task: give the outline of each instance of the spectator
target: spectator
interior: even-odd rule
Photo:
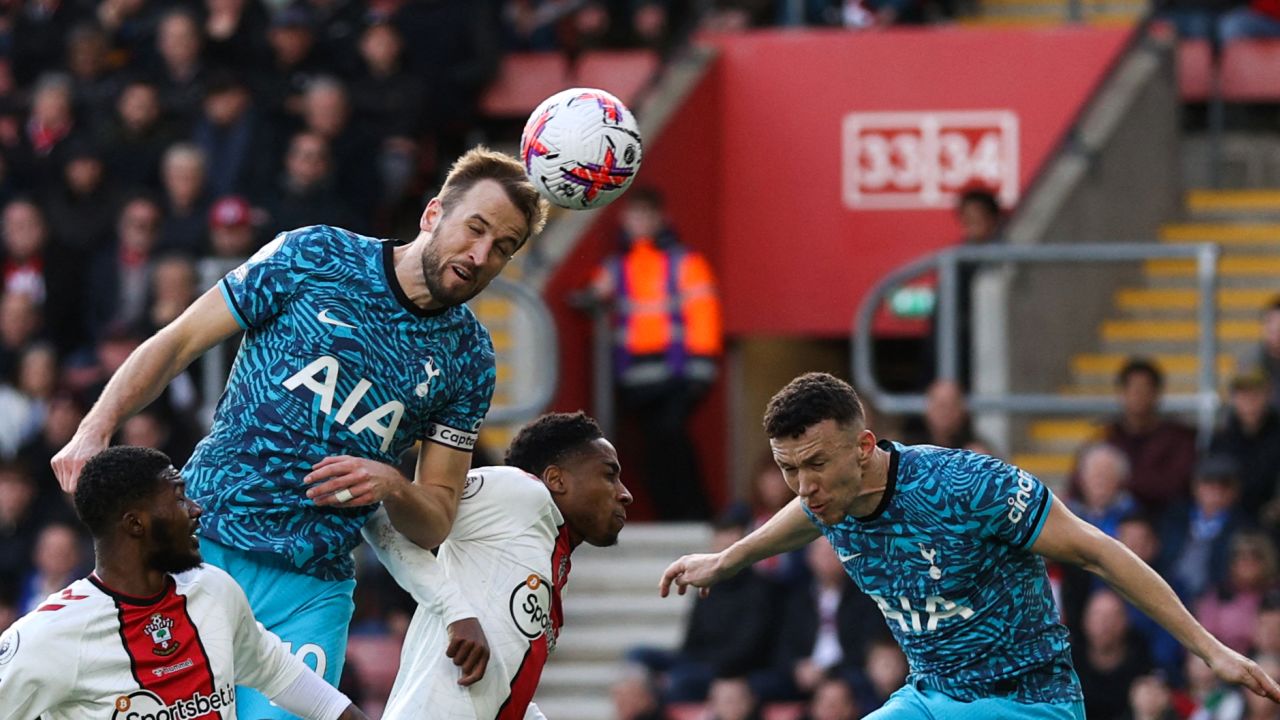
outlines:
[[[781,471],[770,454],[761,458],[750,489],[752,516],[752,530],[761,526],[796,496],[786,484]],[[792,552],[773,556],[753,565],[751,569],[770,581],[779,595],[783,595],[792,587],[808,584],[809,576],[804,549],[798,549]]]
[[[759,703],[745,677],[718,678],[711,683],[707,699],[707,720],[763,720]]]
[[[297,128],[302,109],[302,94],[312,79],[323,71],[313,55],[314,38],[314,19],[311,9],[304,2],[292,2],[276,11],[271,20],[267,34],[271,60],[253,76],[255,94],[258,104],[271,124],[271,136],[285,137]]]
[[[1171,691],[1165,677],[1157,672],[1136,678],[1129,690],[1129,712],[1124,716],[1125,720],[1179,720],[1179,716],[1173,707]]]
[[[209,204],[205,186],[206,157],[199,147],[191,143],[177,143],[166,149],[162,162],[162,181],[164,192],[165,214],[160,235],[159,250],[196,255],[203,253],[207,247],[207,215]]]
[[[695,600],[681,649],[673,652],[651,648],[637,648],[628,653],[628,658],[659,674],[664,700],[668,702],[696,702],[704,699],[714,677],[741,676],[762,668],[766,663],[771,630],[770,589],[766,582],[754,573],[743,572],[717,585],[715,592]],[[714,525],[711,552],[718,552],[745,536],[749,521],[747,514],[734,508],[718,517]]]
[[[147,323],[150,329],[157,330],[164,327],[177,318],[197,297],[199,290],[197,272],[194,263],[187,257],[180,255],[172,255],[158,259],[153,265],[150,281],[151,295],[147,319]]]
[[[802,720],[855,720],[863,715],[857,702],[853,689],[848,682],[840,678],[827,678],[820,683],[815,690],[807,712]]]
[[[43,304],[48,296],[47,274],[56,271],[47,260],[48,232],[43,213],[36,203],[26,198],[17,198],[4,207],[0,230],[3,234],[4,254],[3,283],[4,293],[25,295],[36,305]]]
[[[73,88],[73,105],[75,114],[86,122],[90,128],[97,128],[108,118],[115,98],[119,91],[118,78],[113,75],[108,55],[111,49],[106,33],[94,23],[80,23],[71,30],[67,38],[66,65],[71,77]]]
[[[79,139],[68,147],[62,177],[46,196],[44,204],[49,221],[52,237],[56,238],[62,253],[79,257],[92,256],[108,246],[118,201],[106,177],[103,155],[88,139]]]
[[[121,206],[115,226],[115,238],[110,248],[98,254],[89,271],[89,294],[95,301],[88,305],[89,326],[94,329],[94,337],[99,337],[105,328],[113,326],[138,326],[146,319],[148,290],[161,224],[161,210],[153,199],[144,195],[138,195],[129,199]]]
[[[1257,614],[1255,639],[1255,652],[1262,654],[1280,654],[1280,592],[1273,591],[1267,593],[1263,598]]]
[[[622,677],[611,686],[610,693],[614,708],[614,717],[618,720],[666,720],[666,714],[662,706],[658,691],[648,673],[643,668],[631,667],[624,672]]]
[[[1126,710],[1128,691],[1134,680],[1150,670],[1150,663],[1144,644],[1133,637],[1130,631],[1123,601],[1110,589],[1099,589],[1088,599],[1083,620],[1083,636],[1073,646],[1074,665],[1084,694],[1086,715],[1092,720],[1119,720]]]
[[[375,206],[380,200],[380,191],[376,166],[371,160],[378,157],[378,141],[359,124],[351,122],[351,111],[346,88],[342,82],[331,76],[318,76],[308,86],[303,97],[303,117],[305,130],[320,135],[328,144],[334,177],[334,185],[338,193],[359,217],[362,225],[367,228]]]
[[[45,519],[38,510],[36,489],[34,479],[19,465],[7,463],[0,466],[0,587],[17,587],[22,579],[29,577],[33,569],[32,560],[39,528]]]
[[[58,592],[78,578],[83,562],[81,551],[81,540],[77,531],[71,525],[56,523],[47,525],[37,535],[33,558],[33,569],[23,581],[20,592],[19,607],[21,614],[33,612],[49,595]]]
[[[1135,505],[1127,490],[1129,478],[1129,465],[1127,457],[1115,447],[1101,443],[1087,446],[1081,453],[1079,464],[1079,497],[1069,503],[1071,510],[1080,517],[1112,537],[1117,537],[1119,522],[1135,510]]]
[[[1248,654],[1253,648],[1259,609],[1267,592],[1275,589],[1278,569],[1276,548],[1268,536],[1259,532],[1237,532],[1232,539],[1228,569],[1224,580],[1207,591],[1195,605],[1195,615],[1207,629],[1229,647],[1243,654]]]
[[[1269,38],[1280,37],[1280,5],[1273,0],[1250,0],[1247,5],[1235,8],[1225,13],[1218,21],[1218,40],[1225,45],[1239,40],[1253,38]]]
[[[696,452],[687,427],[691,415],[715,379],[723,341],[719,306],[714,277],[705,257],[681,244],[665,217],[662,196],[650,188],[634,188],[625,196],[622,214],[622,248],[597,268],[591,289],[595,297],[611,304],[615,343],[614,377],[624,415],[634,419],[642,439],[645,481],[654,506],[664,520],[704,519],[710,510],[701,484]]]
[[[292,138],[285,160],[284,175],[272,198],[267,203],[267,211],[270,217],[271,234],[313,224],[326,224],[359,231],[365,229],[355,224],[355,219],[336,188],[328,145],[321,135],[303,131]]]
[[[812,575],[812,582],[792,587],[783,604],[772,668],[753,674],[751,679],[756,695],[766,702],[797,700],[809,698],[826,677],[853,677],[864,662],[870,640],[889,636],[875,604],[855,587],[830,544],[823,539],[809,544],[806,550],[806,561]]]
[[[1250,691],[1235,691],[1244,698],[1245,711],[1241,720],[1280,720],[1280,705],[1266,698],[1261,698]],[[1261,670],[1270,676],[1275,677],[1270,674],[1280,672],[1280,657],[1273,655],[1261,655],[1254,658]]]
[[[78,130],[73,110],[72,84],[69,76],[59,73],[47,72],[40,77],[33,90],[31,110],[22,131],[19,144],[11,158],[13,173],[17,182],[36,194],[42,194],[55,185],[61,173],[68,142]]]
[[[192,127],[197,117],[205,90],[205,69],[202,63],[203,38],[199,24],[194,15],[185,9],[179,8],[168,11],[160,20],[156,35],[156,48],[160,61],[154,76],[164,114],[176,125],[184,131]]]
[[[6,3],[13,22],[11,55],[14,67],[14,74],[19,83],[26,85],[41,72],[58,65],[68,34],[73,26],[84,17],[84,3],[66,2],[59,0],[26,0],[26,2]]]
[[[1237,469],[1232,459],[1221,456],[1209,456],[1198,467],[1193,488],[1193,503],[1175,507],[1167,518],[1162,540],[1165,552],[1164,567],[1170,568],[1174,587],[1188,600],[1198,597],[1210,587],[1223,581],[1228,567],[1230,540],[1235,531],[1246,525],[1245,513],[1237,506],[1238,492]]]
[[[271,148],[274,144],[264,124],[260,121],[249,90],[236,75],[224,70],[210,73],[201,113],[192,132],[193,141],[201,150],[206,160],[207,191],[214,195],[259,193],[267,184],[275,168]]]
[[[1261,324],[1261,341],[1251,360],[1253,365],[1266,377],[1270,390],[1270,403],[1274,409],[1280,410],[1280,294],[1271,300],[1262,313]]]
[[[247,201],[243,197],[236,195],[229,195],[218,199],[210,209],[209,230],[212,253],[215,257],[232,259],[247,258],[258,248],[252,222],[252,209]]]
[[[1159,406],[1163,385],[1163,375],[1155,365],[1144,359],[1132,358],[1126,362],[1117,375],[1116,384],[1122,412],[1120,417],[1108,424],[1103,431],[1104,440],[1120,449],[1128,456],[1130,465],[1130,491],[1136,501],[1149,511],[1158,512],[1171,505],[1186,499],[1196,460],[1196,446],[1195,431],[1181,422],[1159,415]]]
[[[773,4],[764,0],[716,0],[710,2],[701,19],[700,24],[703,31],[717,33],[731,33],[742,32],[754,27],[767,25],[772,16]]]
[[[859,706],[866,712],[870,712],[881,707],[891,695],[904,685],[909,670],[906,658],[895,641],[891,639],[881,639],[873,642],[867,651],[861,695],[858,701]]]
[[[1280,412],[1268,405],[1266,378],[1259,372],[1255,371],[1236,376],[1231,382],[1229,411],[1223,425],[1214,435],[1209,448],[1212,453],[1225,455],[1234,459],[1239,469],[1241,485],[1241,505],[1255,522],[1265,517],[1270,525],[1280,525],[1280,506],[1271,507],[1280,478]]]
[[[0,384],[0,457],[9,460],[15,458],[20,448],[37,435],[44,420],[48,400],[52,395],[57,372],[56,357],[51,346],[43,342],[25,346],[17,371],[17,387],[8,383]]]
[[[269,55],[266,42],[267,12],[258,0],[206,0],[204,4],[206,11],[203,24],[205,42],[205,55],[212,66],[234,69],[239,74],[246,73],[260,67]]]
[[[1126,602],[1130,627],[1145,639],[1151,659],[1158,669],[1164,672],[1167,679],[1173,680],[1182,678],[1184,651],[1181,645],[1175,638],[1148,615]],[[1116,537],[1142,560],[1154,568],[1160,568],[1161,547],[1159,534],[1150,518],[1142,514],[1134,513],[1122,519],[1118,525]],[[1173,584],[1177,581],[1166,573],[1166,579]]]
[[[376,0],[372,3],[353,0],[307,0],[307,6],[311,10],[315,34],[316,52],[321,63],[333,71],[350,74],[356,63],[356,46],[359,33],[367,23],[380,21],[388,15],[394,7],[402,4],[402,0]]]
[[[49,401],[45,422],[38,436],[26,445],[19,453],[19,461],[35,477],[39,503],[44,507],[55,508],[69,517],[74,518],[70,495],[62,492],[50,465],[53,455],[69,441],[84,416],[86,409],[82,402],[66,392],[60,392]]]
[[[371,130],[380,141],[396,138],[407,140],[418,134],[423,122],[423,114],[426,101],[424,84],[421,79],[407,72],[403,66],[404,41],[397,28],[383,19],[377,19],[364,30],[359,41],[359,52],[363,67],[351,84],[351,100],[357,123]]]
[[[927,388],[924,415],[909,422],[903,431],[906,444],[927,444],[950,448],[962,448],[975,440],[963,388],[960,383],[952,380],[936,380]]]
[[[112,181],[126,191],[161,190],[160,173],[161,161],[165,150],[174,140],[166,124],[162,121],[159,97],[155,84],[136,78],[126,84],[115,101],[115,116],[98,132],[99,144],[104,150]]]

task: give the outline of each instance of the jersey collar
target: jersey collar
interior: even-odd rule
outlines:
[[[163,599],[174,589],[176,584],[172,575],[167,576],[164,589],[154,596],[142,598],[129,595],[116,591],[105,584],[95,573],[91,573],[87,579],[102,592],[121,604],[136,606],[148,606],[155,605]]]
[[[899,465],[900,454],[895,445],[887,440],[882,440],[877,443],[878,447],[888,452],[890,456],[889,465],[887,471],[887,481],[885,490],[880,501],[872,512],[864,516],[848,516],[856,522],[870,522],[880,517],[888,507],[894,495]]]

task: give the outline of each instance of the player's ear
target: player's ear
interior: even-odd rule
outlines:
[[[142,537],[147,534],[149,519],[144,513],[138,510],[128,510],[121,517],[120,526],[125,534],[130,537]]]
[[[551,494],[562,494],[567,491],[566,480],[564,473],[560,467],[555,465],[549,465],[543,472],[543,480]]]
[[[439,197],[433,197],[426,205],[420,219],[420,230],[424,232],[433,232],[439,221],[443,213],[443,207]]]
[[[864,462],[871,457],[876,447],[877,440],[873,432],[865,428],[858,433],[858,443],[859,461]]]

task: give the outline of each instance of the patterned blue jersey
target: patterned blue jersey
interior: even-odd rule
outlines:
[[[203,505],[202,534],[230,547],[279,556],[286,565],[323,579],[345,579],[354,574],[350,552],[360,540],[360,529],[373,507],[320,508],[306,497],[302,478],[325,456],[347,454],[393,464],[416,440],[425,439],[463,450],[472,450],[496,382],[494,354],[489,334],[465,305],[425,312],[407,299],[393,272],[393,244],[321,225],[283,233],[220,281],[220,289],[235,318],[246,331],[208,436],[199,444],[184,470],[189,494]]]
[[[985,455],[930,446],[908,446],[882,441],[880,446],[891,453],[887,491],[873,514],[828,526],[808,513],[836,550],[850,578],[877,603],[912,668],[907,684],[940,691],[965,702],[999,695],[1026,703],[1060,703],[1081,700],[1082,694],[1071,664],[1066,628],[1061,625],[1042,558],[1029,551],[1045,523],[1054,496],[1033,475]]]

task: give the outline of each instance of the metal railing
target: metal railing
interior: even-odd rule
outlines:
[[[1119,243],[1024,246],[993,245],[951,248],[913,262],[889,274],[870,290],[856,313],[852,335],[853,376],[858,389],[881,411],[893,413],[921,413],[926,405],[922,394],[897,394],[886,391],[876,380],[873,368],[871,331],[875,313],[890,292],[905,282],[932,270],[938,272],[938,302],[935,327],[938,377],[955,380],[958,366],[957,310],[959,265],[964,264],[1110,263],[1156,259],[1195,259],[1198,289],[1198,372],[1195,392],[1165,395],[1161,406],[1164,411],[1196,413],[1202,441],[1211,433],[1219,402],[1217,383],[1217,267],[1220,255],[1218,244],[1206,243],[1170,246],[1152,243]],[[974,394],[968,397],[969,410],[1029,414],[1087,414],[1115,412],[1119,405],[1113,396],[1063,396],[1052,394],[1010,392],[993,395]]]
[[[528,377],[518,377],[514,382],[526,390],[513,403],[492,405],[485,419],[486,424],[521,423],[537,416],[550,405],[557,387],[559,372],[558,340],[554,320],[546,304],[538,294],[524,284],[498,277],[493,280],[481,296],[487,299],[504,298],[513,304],[513,312],[522,315],[517,333],[520,340],[519,357],[505,360],[530,370]],[[202,394],[201,420],[207,429],[229,375],[228,356],[232,354],[224,343],[205,353],[201,358]],[[199,278],[203,288],[212,287],[228,272],[244,261],[237,259],[208,258],[198,264]]]

